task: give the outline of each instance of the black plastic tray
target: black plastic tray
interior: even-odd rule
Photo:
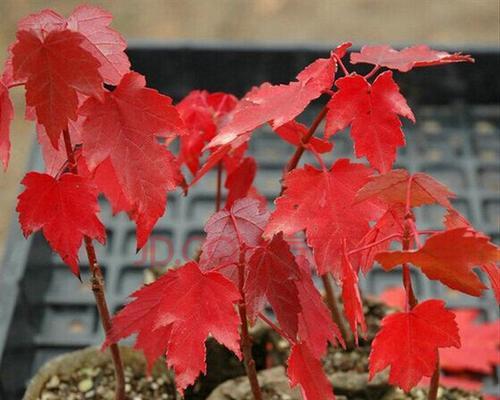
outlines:
[[[500,173],[500,108],[497,102],[500,96],[499,53],[492,50],[469,50],[477,60],[475,65],[461,64],[415,71],[395,76],[417,117],[417,124],[405,126],[408,146],[401,151],[398,164],[411,170],[429,172],[447,184],[458,196],[455,205],[478,227],[499,242],[500,202],[499,195]],[[21,399],[26,382],[43,362],[63,352],[102,342],[103,337],[90,289],[76,280],[38,234],[28,240],[24,240],[14,217],[0,279],[0,399]],[[328,53],[328,48],[265,47],[242,47],[223,45],[197,46],[186,44],[136,44],[128,51],[134,68],[147,76],[148,83],[178,100],[194,88],[201,88],[213,91],[228,91],[240,96],[251,87],[265,81],[276,83],[289,81],[309,62]],[[159,221],[154,231],[157,259],[184,260],[184,252],[194,254],[203,225],[213,210],[215,176],[210,174],[185,198],[177,194],[170,196],[168,214]],[[135,254],[135,227],[123,214],[112,218],[109,205],[103,202],[101,217],[108,230],[108,246],[98,248],[98,257],[105,273],[109,306],[113,313],[123,305],[127,296],[142,283],[144,270],[151,262],[140,263],[141,256]],[[250,150],[261,163],[256,185],[270,199],[277,195],[283,164],[293,152],[292,147],[277,139],[267,127],[254,135]],[[480,299],[456,294],[412,271],[418,295],[423,298],[434,296],[445,298],[451,307],[475,307],[480,309],[484,318],[490,320],[498,318],[498,309],[490,292]],[[399,271],[388,273],[375,269],[367,279],[360,279],[364,293],[378,293],[388,286],[401,284]],[[333,157],[352,157],[349,135],[337,135]],[[427,207],[418,216],[426,227],[436,227],[440,224],[441,212]],[[39,153],[35,148],[29,169],[43,169]],[[489,390],[494,392],[498,382],[498,376],[487,380]],[[88,276],[86,257],[81,254],[84,282]],[[302,117],[310,122],[315,110]]]

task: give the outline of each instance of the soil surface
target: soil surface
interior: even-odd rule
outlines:
[[[38,400],[85,400],[89,399],[98,400],[114,400],[114,372],[111,364],[107,364],[99,367],[88,367],[80,369],[69,375],[53,375],[47,382]],[[127,396],[130,400],[172,400],[176,399],[175,390],[168,380],[167,376],[154,378],[139,372],[135,372],[129,367],[125,367],[125,389]]]

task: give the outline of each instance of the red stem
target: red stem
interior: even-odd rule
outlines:
[[[375,65],[371,71],[367,74],[364,76],[365,80],[367,80],[371,78],[380,68],[380,66],[376,65]]]
[[[321,276],[322,281],[325,291],[326,301],[331,313],[332,318],[338,327],[341,334],[347,347],[351,348],[354,343],[350,336],[340,312],[331,279],[331,273],[327,273]]]
[[[292,157],[287,164],[283,178],[284,178],[286,174],[296,168],[305,150],[304,145],[308,143],[316,131],[321,122],[325,117],[329,109],[325,106],[319,113],[314,120],[308,131],[302,139],[302,145],[298,146],[295,152]]]
[[[350,256],[361,251],[369,249],[389,240],[396,238],[401,238],[401,234],[393,234],[388,236],[377,241],[362,247],[357,248],[352,250],[347,253],[347,256]]]
[[[413,176],[410,176],[406,195],[406,206],[404,230],[403,236],[402,247],[404,251],[410,250],[412,236],[418,243],[418,233],[416,229],[414,215],[411,210],[411,188]],[[407,264],[403,264],[403,282],[407,295],[407,308],[413,309],[418,304],[418,300],[415,296],[412,284],[409,266]],[[440,369],[439,352],[437,356],[436,368],[431,378],[430,384],[428,392],[427,400],[436,400],[439,386],[440,374]]]
[[[112,327],[111,318],[105,297],[104,278],[100,267],[97,261],[95,250],[90,237],[86,236],[84,238],[85,247],[92,276],[91,281],[92,289],[102,325],[107,336]],[[115,392],[115,400],[125,400],[125,381],[123,367],[118,346],[116,343],[109,346],[114,367],[116,383]],[[68,162],[68,168],[73,174],[78,174],[78,170],[69,132],[65,128],[63,135]]]
[[[294,344],[295,344],[295,340],[292,338],[277,325],[269,319],[262,313],[259,313],[258,315],[260,319],[261,319],[268,325],[276,332],[281,336],[286,339],[289,343]]]
[[[245,270],[244,269],[244,252],[241,250],[240,262],[238,265],[238,272],[239,288],[241,299],[238,305],[239,314],[242,328],[241,329],[241,346],[246,372],[248,377],[254,400],[263,400],[262,394],[260,388],[257,377],[255,362],[252,355],[252,342],[249,334],[246,307],[246,303],[244,289]]]
[[[335,58],[338,64],[341,68],[345,76],[348,76],[350,74],[342,60],[342,59],[335,54]]]

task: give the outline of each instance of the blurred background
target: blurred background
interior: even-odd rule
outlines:
[[[100,5],[111,11],[114,16],[113,27],[122,33],[128,40],[139,39],[162,41],[229,41],[251,43],[306,43],[335,45],[348,39],[358,45],[373,43],[389,43],[395,45],[426,43],[436,47],[485,46],[499,47],[499,0],[345,0],[223,0],[104,0],[88,2]],[[11,217],[13,213],[20,180],[26,168],[26,164],[34,136],[32,126],[17,117],[12,128],[12,154],[8,173],[0,172],[0,257],[4,247]],[[49,7],[66,16],[81,1],[73,0],[0,0],[0,63],[4,62],[8,44],[14,40],[17,21],[28,14]],[[24,102],[20,91],[14,90],[13,96],[15,100],[17,116],[23,116]]]

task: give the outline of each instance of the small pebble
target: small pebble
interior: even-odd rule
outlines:
[[[93,383],[92,379],[88,378],[79,382],[78,387],[79,391],[84,393],[92,389],[93,387]]]

